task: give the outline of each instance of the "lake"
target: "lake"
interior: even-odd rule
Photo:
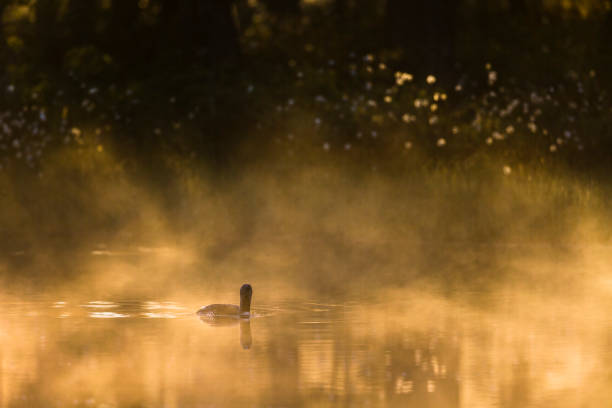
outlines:
[[[548,257],[536,263],[545,276],[505,280],[486,285],[459,285],[451,288],[422,281],[400,285],[368,285],[342,293],[321,292],[266,277],[252,276],[254,316],[250,319],[218,322],[202,320],[194,313],[201,304],[212,302],[237,303],[241,281],[219,285],[202,284],[182,289],[193,292],[191,298],[175,294],[130,298],[103,290],[75,291],[14,289],[0,303],[0,407],[411,407],[468,408],[481,407],[602,407],[612,402],[612,319],[610,314],[612,282],[604,276],[605,263],[594,273],[576,270],[582,279],[570,281],[561,272],[569,267]],[[550,273],[556,269],[564,283],[550,285]],[[97,262],[116,265],[110,256]],[[594,262],[583,266],[595,270]],[[537,267],[525,262],[523,268]]]

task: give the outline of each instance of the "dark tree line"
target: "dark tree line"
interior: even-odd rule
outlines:
[[[309,99],[326,92],[341,94],[349,87],[361,87],[374,81],[365,68],[353,78],[348,67],[369,58],[422,79],[434,73],[440,86],[447,90],[469,77],[476,93],[489,91],[482,69],[490,63],[507,78],[519,78],[524,83],[545,86],[562,83],[572,68],[597,69],[597,80],[606,80],[612,52],[612,10],[602,6],[582,15],[562,1],[526,0],[333,0],[329,1],[271,0],[0,0],[0,90],[11,89],[14,112],[25,112],[20,104],[44,106],[66,134],[71,125],[58,120],[64,107],[72,104],[69,119],[113,124],[113,135],[122,132],[137,149],[177,142],[160,129],[175,126],[166,117],[170,112],[193,128],[184,149],[210,153],[213,160],[224,160],[261,118],[282,110],[287,100]],[[588,0],[575,0],[572,4],[586,6]],[[97,98],[95,110],[89,102]],[[352,132],[355,122],[345,126]]]
[[[266,24],[277,25],[290,21],[289,26],[302,24],[302,19],[314,6],[303,5],[299,0],[261,0],[255,3],[244,0],[113,0],[107,3],[96,0],[39,0],[30,4],[32,18],[15,21],[5,17],[15,7],[24,4],[18,0],[3,0],[0,4],[0,14],[5,16],[0,34],[3,59],[15,53],[6,43],[15,33],[23,41],[26,51],[18,52],[19,57],[50,67],[60,67],[66,52],[76,47],[93,46],[109,54],[126,69],[134,65],[147,66],[152,62],[160,59],[182,65],[197,61],[213,65],[240,57],[242,39],[245,31],[252,25],[262,23],[253,21],[254,8],[265,9],[265,15],[269,17]],[[452,72],[456,68],[458,40],[467,31],[478,31],[480,42],[495,37],[503,29],[508,30],[507,21],[523,22],[537,29],[546,13],[551,14],[554,8],[545,9],[542,0],[473,1],[461,0],[334,0],[328,7],[330,20],[337,23],[324,25],[330,32],[325,34],[332,41],[342,33],[347,37],[377,37],[379,46],[402,49],[406,58],[437,72]],[[607,11],[605,26],[606,42],[611,42],[612,11]],[[318,15],[308,22],[313,30],[323,23]]]
[[[190,60],[214,61],[239,55],[239,34],[233,13],[236,2],[232,0],[204,1],[194,0],[153,0],[144,3],[137,0],[113,0],[106,9],[99,0],[40,0],[29,6],[32,18],[15,19],[14,8],[20,5],[19,1],[3,0],[0,4],[0,14],[5,16],[0,34],[3,53],[11,53],[6,40],[16,34],[25,44],[25,51],[12,52],[49,67],[60,67],[66,52],[77,47],[94,46],[110,54],[119,61],[130,64],[142,59],[146,60],[164,54],[183,62]]]

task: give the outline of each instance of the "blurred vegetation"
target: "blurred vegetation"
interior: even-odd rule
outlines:
[[[176,153],[222,169],[244,157],[252,160],[270,149],[299,156],[313,148],[380,162],[413,149],[436,161],[469,161],[474,154],[505,157],[511,163],[543,164],[560,160],[582,169],[608,165],[612,144],[610,136],[609,70],[612,33],[612,11],[609,1],[583,0],[429,0],[326,0],[233,0],[211,1],[185,0],[6,0],[1,3],[2,29],[0,33],[0,88],[3,101],[0,114],[0,149],[3,168],[18,162],[34,167],[49,148],[90,143],[114,149],[127,160],[148,163],[150,155]]]
[[[130,202],[142,201],[143,192],[163,209],[181,212],[187,222],[195,215],[189,203],[201,193],[193,185],[231,189],[247,170],[267,168],[278,174],[309,166],[349,168],[354,180],[385,174],[406,180],[420,179],[424,202],[434,202],[436,183],[467,187],[456,194],[469,198],[480,191],[479,183],[513,177],[517,186],[529,186],[544,173],[560,175],[534,189],[534,202],[544,207],[559,197],[559,208],[570,209],[586,201],[598,207],[605,205],[590,196],[592,183],[607,182],[612,151],[610,94],[612,53],[612,10],[610,1],[586,0],[208,0],[5,0],[0,2],[0,163],[4,234],[15,233],[7,242],[28,242],[25,225],[40,224],[42,229],[31,234],[73,234],[75,243],[85,233],[142,216],[142,208],[130,210]],[[520,214],[520,207],[496,208],[472,231],[474,236],[491,237],[503,229],[509,213]],[[103,194],[111,194],[105,205],[90,203]],[[525,189],[509,195],[519,200]],[[74,214],[85,214],[80,225]]]

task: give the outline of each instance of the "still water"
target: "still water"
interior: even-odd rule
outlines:
[[[369,296],[349,295],[336,302],[328,296],[270,296],[263,282],[254,282],[253,317],[249,320],[219,322],[201,321],[195,313],[197,305],[177,299],[77,299],[45,295],[15,297],[0,304],[0,407],[427,407],[450,408],[501,407],[604,407],[612,403],[612,322],[608,292],[599,285],[587,290],[539,290],[537,285],[500,285],[486,291],[445,291],[411,287],[378,289]],[[238,281],[235,290],[215,290],[202,296],[220,302],[238,302]]]

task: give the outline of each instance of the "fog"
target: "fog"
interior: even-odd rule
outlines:
[[[186,299],[202,299],[194,288],[218,289],[237,286],[243,281],[264,280],[273,286],[298,288],[303,295],[339,296],[354,291],[364,294],[377,287],[429,285],[447,289],[468,284],[482,289],[493,284],[536,279],[549,285],[582,279],[587,265],[599,264],[611,237],[605,225],[610,216],[605,199],[606,191],[563,172],[518,168],[507,173],[499,162],[472,169],[430,168],[416,172],[396,166],[390,170],[336,162],[320,154],[298,162],[260,158],[224,172],[168,157],[148,180],[113,157],[111,150],[62,149],[37,172],[17,178],[5,173],[0,177],[3,233],[1,269],[6,289],[60,290],[66,293],[118,297],[179,296]]]
[[[202,406],[243,406],[247,404],[290,406],[345,406],[356,400],[374,406],[411,406],[466,407],[595,406],[609,399],[607,351],[609,296],[612,291],[606,191],[559,171],[512,169],[511,173],[495,162],[478,170],[441,168],[405,172],[336,163],[316,154],[297,164],[287,160],[257,160],[224,172],[165,157],[164,174],[148,179],[114,158],[111,150],[60,151],[36,173],[16,178],[2,173],[1,306],[0,364],[3,368],[1,406]],[[244,281],[254,286],[253,318],[227,326],[199,320],[193,312],[202,305],[219,302],[235,303]]]

